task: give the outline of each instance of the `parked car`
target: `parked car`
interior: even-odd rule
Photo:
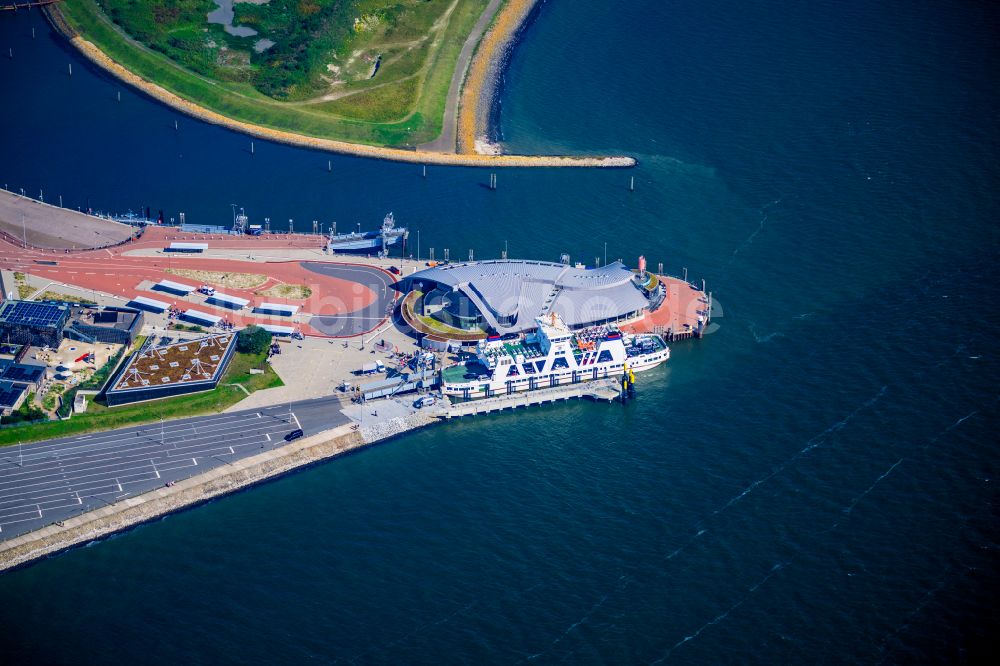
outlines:
[[[289,442],[304,436],[304,433],[302,429],[295,429],[284,436],[284,441]]]
[[[417,399],[413,404],[414,407],[418,409],[436,404],[436,400],[435,396],[431,395],[426,395]]]

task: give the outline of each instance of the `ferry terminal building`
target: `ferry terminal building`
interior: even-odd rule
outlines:
[[[441,265],[414,273],[404,280],[403,290],[408,293],[404,300],[403,317],[416,330],[441,338],[449,338],[449,332],[484,337],[487,331],[502,335],[522,333],[537,327],[536,318],[556,314],[570,329],[635,320],[660,306],[664,298],[664,288],[655,276],[642,270],[634,272],[619,261],[592,269],[560,263],[523,260],[490,260]]]

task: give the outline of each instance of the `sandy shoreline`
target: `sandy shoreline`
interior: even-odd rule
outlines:
[[[489,142],[490,117],[496,93],[511,47],[539,0],[509,0],[496,17],[492,26],[481,41],[469,69],[462,92],[459,111],[458,130],[458,152],[465,154],[498,154],[499,147]]]
[[[45,9],[52,25],[91,62],[164,104],[201,120],[271,141],[355,156],[423,164],[480,167],[630,167],[635,165],[634,158],[623,156],[567,156],[485,155],[471,152],[473,143],[466,143],[471,149],[458,153],[448,153],[395,149],[312,137],[251,124],[232,119],[186,100],[152,82],[142,78],[113,60],[97,47],[74,32],[63,19],[55,4]],[[462,94],[463,100],[482,96],[495,88],[487,85],[487,74],[493,71],[488,65],[499,61],[499,54],[516,32],[516,28],[534,4],[534,0],[513,0],[501,10],[493,27],[483,40],[471,66]],[[475,109],[476,105],[461,104],[459,111],[459,146],[465,133],[463,127],[476,127],[476,120],[466,120],[463,108]]]

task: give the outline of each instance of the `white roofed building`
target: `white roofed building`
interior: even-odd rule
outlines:
[[[570,328],[579,328],[605,322],[631,320],[642,317],[650,307],[653,296],[643,286],[650,283],[618,261],[592,270],[560,263],[519,260],[492,260],[436,266],[407,276],[406,291],[421,291],[424,296],[415,303],[414,311],[419,316],[432,318],[448,326],[468,331],[479,329],[504,334],[526,331],[537,327],[536,318],[556,314]]]

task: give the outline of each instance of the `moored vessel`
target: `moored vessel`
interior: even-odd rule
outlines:
[[[405,250],[405,241],[408,236],[408,229],[404,227],[396,227],[393,213],[389,212],[385,217],[379,231],[360,231],[337,234],[335,224],[327,240],[327,251],[331,253],[376,253],[382,256],[387,256],[390,247],[402,241]]]
[[[441,377],[443,395],[465,400],[608,378],[618,378],[622,375],[652,369],[669,359],[670,349],[658,334],[623,334],[615,325],[607,324],[572,332],[555,313],[536,319],[537,329],[522,335],[492,335],[477,344],[475,358],[443,369]]]

